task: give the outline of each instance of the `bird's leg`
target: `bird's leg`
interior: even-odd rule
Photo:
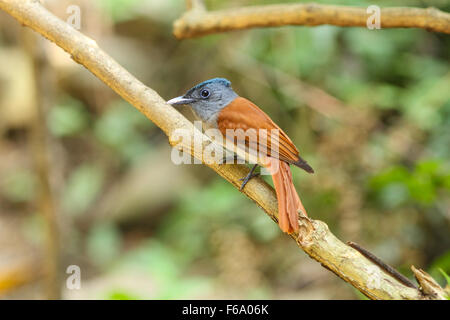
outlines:
[[[258,164],[255,164],[247,175],[243,178],[239,179],[239,181],[243,181],[241,187],[240,186],[240,191],[242,191],[245,186],[249,181],[251,179],[260,175],[260,173],[254,173],[255,169],[257,168]]]

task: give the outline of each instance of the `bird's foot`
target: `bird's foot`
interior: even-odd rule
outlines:
[[[245,186],[251,179],[260,175],[260,173],[254,173],[255,169],[257,168],[258,164],[255,164],[247,175],[243,178],[239,179],[239,181],[243,181],[241,185],[240,190],[241,191],[243,190]]]

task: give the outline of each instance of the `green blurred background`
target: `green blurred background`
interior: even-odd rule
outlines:
[[[174,165],[170,159],[171,150],[164,133],[60,49],[0,11],[0,299],[50,298],[46,273],[54,257],[61,257],[57,270],[62,299],[114,299],[362,299],[354,289],[308,257],[256,205],[204,165]],[[81,32],[96,40],[100,47],[138,78],[166,99],[180,95],[194,84],[213,77],[226,77],[232,81],[234,89],[263,108],[289,135],[317,173],[312,176],[294,168],[295,184],[311,217],[325,221],[341,240],[357,242],[411,278],[410,264],[425,269],[442,285],[446,284],[444,273],[450,273],[450,36],[417,29],[368,30],[364,28],[314,27],[290,27],[248,30],[179,41],[172,36],[172,22],[185,11],[184,0],[48,0],[45,6],[63,20],[69,18],[68,5],[81,6]],[[450,0],[409,1],[377,1],[378,6],[434,6],[449,13]],[[206,0],[209,9],[233,8],[245,5],[300,1],[236,1]],[[76,264],[81,268],[82,290],[66,289],[67,266]],[[374,2],[333,0],[319,3],[369,6]],[[189,110],[180,108],[189,119],[195,119]],[[53,192],[44,191],[47,179]]]

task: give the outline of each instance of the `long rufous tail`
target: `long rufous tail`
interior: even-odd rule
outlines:
[[[282,231],[288,233],[296,232],[299,228],[298,219],[298,210],[300,210],[306,215],[307,215],[306,211],[295,189],[289,164],[274,158],[268,158],[268,168],[272,176],[278,200],[278,213],[279,225]]]

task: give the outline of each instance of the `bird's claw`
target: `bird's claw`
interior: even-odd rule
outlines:
[[[256,177],[260,176],[260,173],[255,173],[251,174],[248,178],[248,180],[247,177],[247,176],[243,178],[238,179],[239,181],[243,181],[246,180],[247,178],[247,182],[248,181],[253,178]]]
[[[242,191],[246,185],[251,179],[260,175],[260,173],[254,173],[255,168],[256,170],[257,164],[255,164],[255,165],[248,174],[244,177],[239,179],[239,181],[243,181],[241,185],[239,190]]]

